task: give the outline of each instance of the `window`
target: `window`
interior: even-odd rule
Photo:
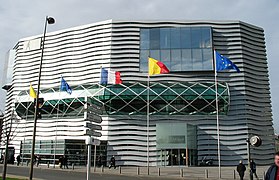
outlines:
[[[195,71],[213,71],[213,59],[212,40],[212,36],[211,27],[173,27],[169,28],[142,28],[140,32],[140,72],[148,72],[148,56],[156,59],[164,63],[168,68],[172,72]]]

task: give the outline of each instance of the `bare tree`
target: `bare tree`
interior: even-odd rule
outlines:
[[[7,166],[8,156],[8,148],[9,142],[13,139],[14,135],[13,137],[16,128],[12,128],[13,124],[13,121],[18,118],[15,118],[14,110],[12,110],[10,114],[5,114],[3,119],[3,123],[2,127],[6,126],[2,130],[3,134],[4,133],[3,144],[5,144],[5,152],[3,165],[2,178],[4,180],[6,179]]]

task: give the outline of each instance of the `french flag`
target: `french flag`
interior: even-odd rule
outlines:
[[[120,75],[120,72],[116,71],[109,70],[102,68],[101,67],[101,71],[100,84],[121,84],[122,82]]]

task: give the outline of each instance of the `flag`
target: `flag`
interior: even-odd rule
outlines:
[[[215,52],[216,68],[217,73],[219,71],[230,69],[233,69],[237,71],[238,72],[240,72],[239,68],[229,59],[226,57],[220,54],[216,51]]]
[[[165,74],[170,72],[166,66],[161,62],[152,58],[149,57],[149,74],[150,76],[156,74]]]
[[[72,90],[68,83],[67,84],[66,79],[65,81],[63,77],[61,77],[61,82],[60,89],[61,91],[65,91],[70,94],[72,93]]]
[[[34,89],[31,84],[30,82],[30,84],[29,95],[34,98],[38,97],[37,96],[37,95]]]
[[[101,69],[100,80],[100,84],[121,84],[122,82],[120,72],[116,71],[109,70],[102,68]]]

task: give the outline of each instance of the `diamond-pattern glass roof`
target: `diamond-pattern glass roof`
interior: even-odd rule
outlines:
[[[65,117],[70,118],[81,117],[83,115],[86,96],[92,103],[97,102],[104,103],[105,114],[112,115],[126,114],[127,115],[146,114],[147,108],[147,92],[148,88],[146,83],[137,83],[129,83],[114,85],[106,85],[106,86],[98,84],[86,85],[81,85],[74,87],[72,87],[73,91],[72,95],[65,94],[61,95],[58,88],[45,89],[41,91],[41,97],[44,97],[45,101],[42,107],[42,114],[43,118],[50,118],[58,116],[61,118]],[[154,115],[208,115],[216,113],[216,104],[215,83],[178,83],[150,83],[149,99],[150,113]],[[31,101],[27,91],[22,91],[18,96],[16,106],[17,113],[23,118],[33,118],[34,114],[34,103]],[[229,89],[227,83],[218,83],[218,94],[219,114],[226,114],[229,106]]]

